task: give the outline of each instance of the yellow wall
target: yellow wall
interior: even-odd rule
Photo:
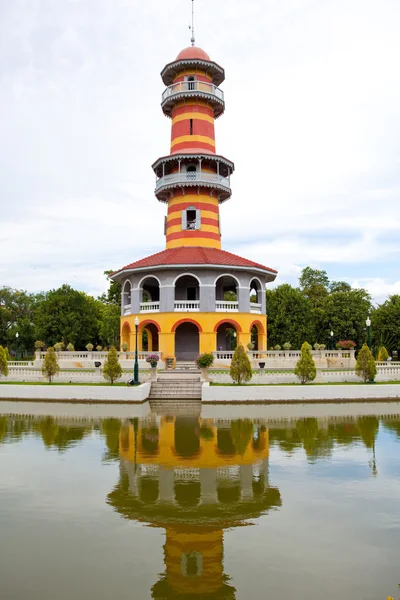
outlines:
[[[180,457],[175,450],[175,421],[170,421],[163,417],[159,427],[158,451],[153,456],[142,450],[141,443],[141,426],[135,437],[134,425],[127,426],[128,432],[124,427],[121,431],[119,451],[120,458],[139,464],[156,464],[165,468],[214,468],[239,465],[252,464],[269,456],[269,438],[268,429],[258,432],[262,443],[259,449],[254,449],[250,440],[244,453],[228,455],[219,453],[217,442],[217,427],[213,425],[211,420],[199,419],[199,427],[209,427],[214,434],[212,439],[199,438],[200,448],[198,454],[192,457]],[[135,453],[135,438],[138,446]]]
[[[149,320],[153,321],[158,324],[160,329],[159,336],[159,350],[162,359],[168,356],[175,356],[175,334],[172,330],[175,324],[182,320],[193,321],[199,324],[202,330],[199,335],[199,353],[212,352],[217,350],[217,335],[214,331],[215,325],[221,321],[233,321],[237,322],[242,330],[237,332],[237,342],[246,348],[251,339],[251,324],[255,321],[260,321],[263,325],[265,331],[267,331],[267,322],[266,315],[255,314],[251,313],[222,313],[212,312],[208,313],[196,312],[191,313],[185,312],[173,312],[171,313],[148,313],[145,315],[139,315],[139,332],[143,331],[140,323],[145,323]],[[129,323],[131,330],[129,351],[135,351],[134,321],[135,315],[121,316],[121,329],[125,323]],[[259,334],[259,351],[266,350],[266,346],[267,338],[266,334]],[[141,336],[138,336],[139,340],[139,350],[141,349],[140,344]]]

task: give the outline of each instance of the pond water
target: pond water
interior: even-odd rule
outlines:
[[[319,415],[282,418],[271,417],[269,407],[261,407],[250,418],[233,416],[229,406],[183,412],[158,405],[142,416],[115,418],[57,416],[52,407],[43,415],[0,414],[0,515],[1,531],[0,564],[1,597],[5,600],[155,599],[284,600],[288,598],[374,600],[400,597],[400,414],[339,415]]]

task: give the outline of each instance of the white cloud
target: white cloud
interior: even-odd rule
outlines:
[[[232,179],[233,197],[222,209],[223,247],[280,270],[280,280],[295,280],[302,265],[319,263],[321,268],[344,267],[349,281],[359,281],[363,265],[370,265],[370,278],[364,284],[375,297],[399,288],[385,273],[386,266],[400,262],[400,244],[396,239],[400,223],[400,78],[398,66],[400,5],[387,0],[338,0],[333,5],[307,0],[293,0],[283,3],[257,0],[221,2],[202,0],[197,6],[197,40],[226,70],[226,114],[216,123],[217,150],[236,162],[236,171]],[[29,3],[18,0],[0,5],[0,198],[2,217],[0,225],[1,284],[37,290],[53,287],[65,281],[94,293],[104,290],[103,269],[116,268],[163,248],[163,208],[153,196],[154,179],[150,164],[169,149],[170,123],[162,114],[159,104],[163,85],[159,77],[160,69],[188,43],[189,2],[179,0],[139,3],[134,0],[111,0]]]

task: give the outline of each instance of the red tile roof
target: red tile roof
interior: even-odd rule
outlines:
[[[170,248],[127,265],[117,272],[139,268],[162,266],[185,265],[219,265],[235,267],[247,267],[260,269],[270,273],[278,273],[273,269],[226,251],[218,249],[203,247],[189,247]]]

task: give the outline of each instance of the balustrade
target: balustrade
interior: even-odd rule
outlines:
[[[220,101],[224,103],[224,92],[214,84],[202,81],[182,81],[167,87],[162,94],[162,101],[163,103],[173,96],[180,94],[190,94],[197,95],[201,94],[213,96]]]
[[[239,303],[236,301],[218,301],[217,299],[216,304],[216,312],[238,312],[239,308]]]
[[[157,302],[144,302],[140,303],[140,312],[159,312],[160,308],[160,303],[159,301]]]
[[[200,309],[200,302],[198,301],[175,301],[174,304],[174,311],[177,312],[198,312]]]
[[[202,172],[195,171],[191,172],[183,172],[174,173],[166,175],[158,179],[156,183],[156,190],[163,187],[163,186],[177,184],[187,184],[199,182],[200,183],[206,183],[214,185],[219,185],[230,189],[230,182],[229,178],[224,177],[216,173]]]

